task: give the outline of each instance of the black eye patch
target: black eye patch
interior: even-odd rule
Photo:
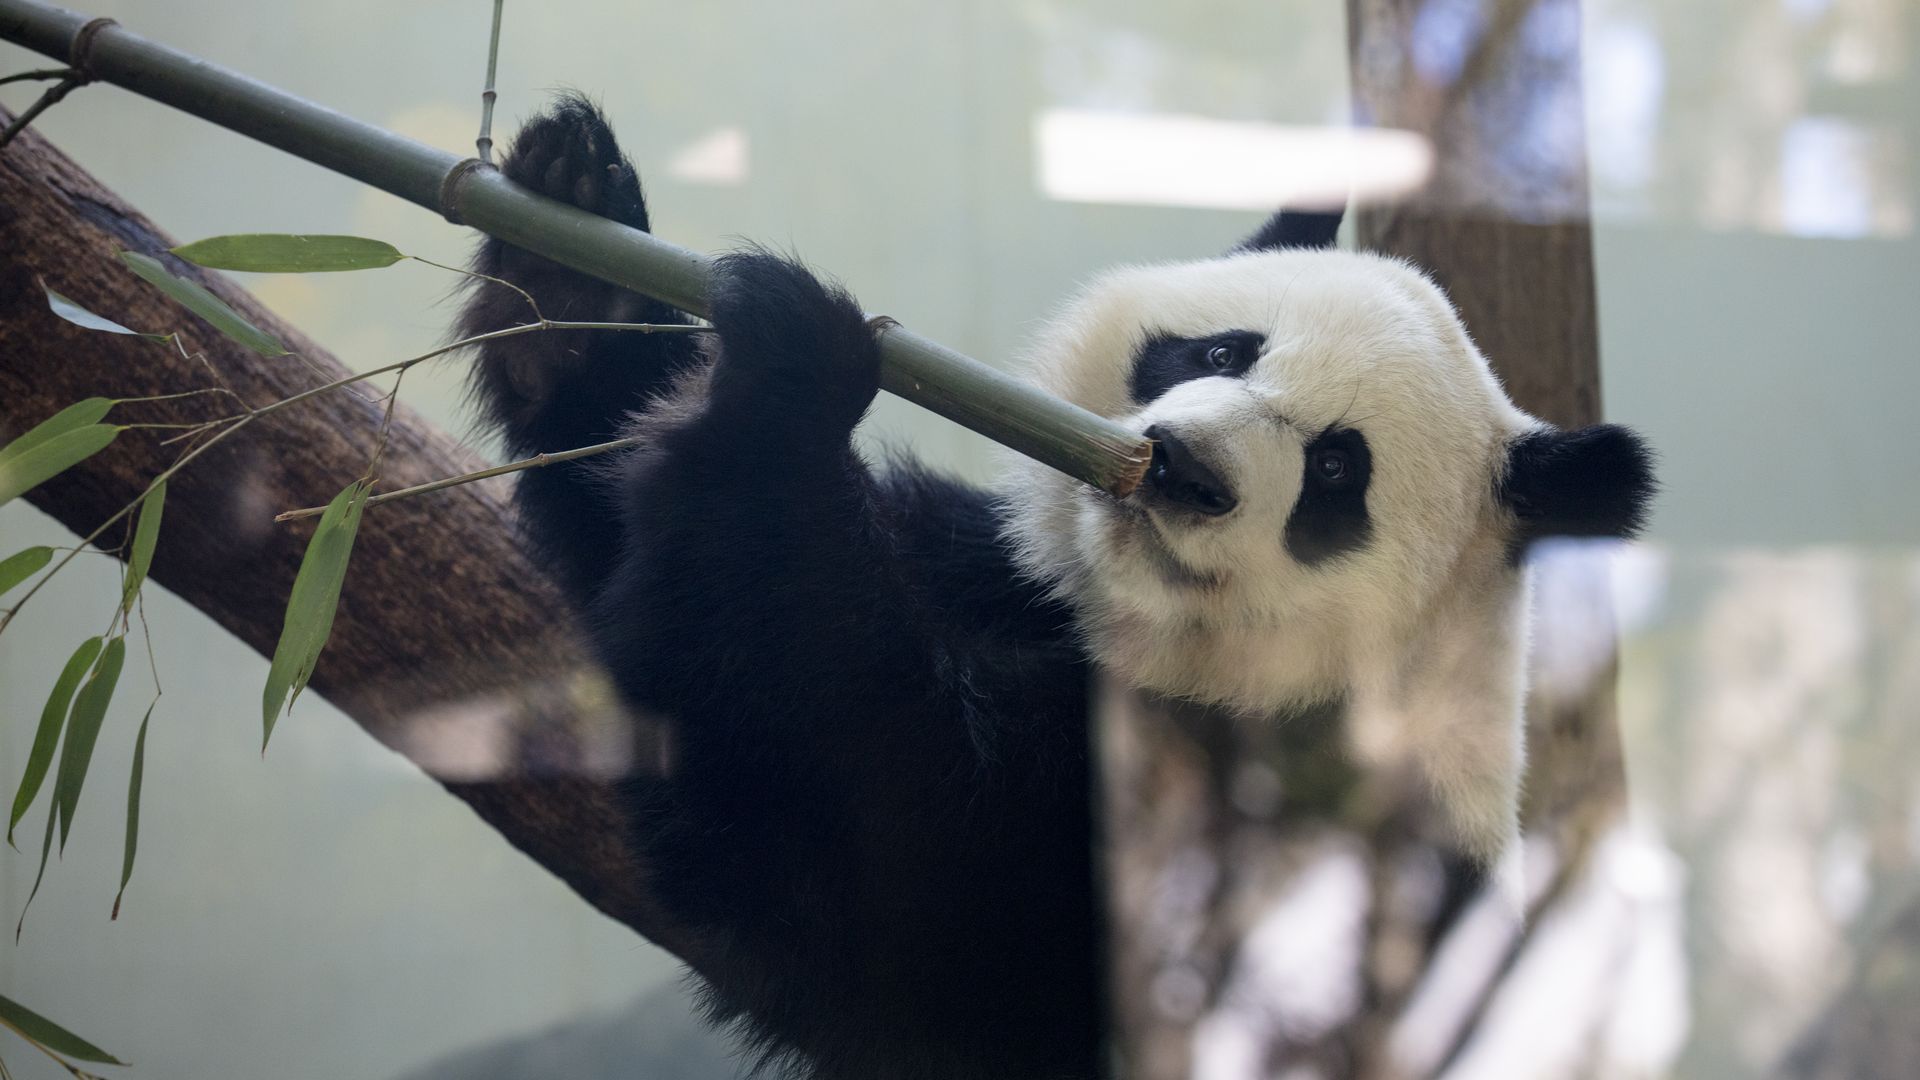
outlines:
[[[1149,403],[1179,384],[1199,378],[1244,376],[1260,356],[1265,337],[1257,332],[1243,330],[1202,337],[1182,337],[1161,333],[1151,335],[1139,348],[1134,359],[1130,387],[1133,400],[1142,405]]]
[[[1356,429],[1329,428],[1306,445],[1301,492],[1285,529],[1285,547],[1296,560],[1309,566],[1363,547],[1372,535],[1365,497],[1371,474],[1371,455],[1365,436]]]

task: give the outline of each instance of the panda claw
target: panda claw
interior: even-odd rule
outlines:
[[[611,129],[596,108],[583,98],[570,95],[523,127],[503,161],[502,172],[508,179],[586,211],[644,231],[649,227],[637,172],[621,153]]]

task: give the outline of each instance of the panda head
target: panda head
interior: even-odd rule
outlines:
[[[1629,536],[1639,527],[1652,486],[1649,454],[1636,435],[1612,424],[1560,432],[1513,405],[1439,288],[1404,261],[1331,249],[1333,216],[1281,214],[1243,247],[1219,259],[1115,269],[1090,284],[1040,332],[1029,362],[1043,388],[1152,438],[1155,456],[1141,488],[1119,500],[1032,462],[1012,462],[1005,492],[1009,533],[1022,566],[1070,602],[1092,650],[1110,676],[1139,689],[1260,713],[1278,713],[1320,700],[1346,700],[1351,746],[1364,759],[1402,763],[1426,777],[1465,849],[1491,859],[1513,838],[1522,755],[1520,712],[1524,690],[1526,587],[1519,557],[1531,542],[1550,535]]]

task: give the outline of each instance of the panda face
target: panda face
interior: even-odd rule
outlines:
[[[1344,700],[1348,743],[1361,762],[1425,775],[1465,851],[1492,862],[1515,837],[1522,743],[1527,588],[1517,549],[1568,519],[1574,532],[1623,534],[1635,527],[1650,481],[1638,439],[1616,427],[1561,434],[1513,406],[1441,292],[1413,267],[1388,258],[1328,250],[1250,250],[1203,262],[1119,269],[1095,281],[1048,323],[1031,351],[1032,378],[1048,390],[1154,439],[1154,459],[1142,488],[1120,500],[1025,459],[1010,462],[1003,493],[1007,533],[1020,564],[1074,606],[1077,626],[1104,672],[1124,685],[1254,713],[1280,713],[1317,701]]]
[[[1205,262],[1117,269],[1092,283],[1041,331],[1029,357],[1033,379],[1046,389],[1153,439],[1154,457],[1140,490],[1119,500],[1027,459],[1011,459],[1002,493],[1006,535],[1021,566],[1074,606],[1077,627],[1105,674],[1126,686],[1264,715],[1341,699],[1350,747],[1361,762],[1424,776],[1464,850],[1490,862],[1513,844],[1522,764],[1527,586],[1519,555],[1530,542],[1549,535],[1629,537],[1637,531],[1653,489],[1651,455],[1633,432],[1610,424],[1560,432],[1514,407],[1439,288],[1403,261],[1320,248],[1262,248],[1262,238],[1289,232],[1282,214],[1245,250]]]
[[[1393,260],[1332,250],[1246,252],[1194,264],[1122,269],[1094,282],[1042,334],[1031,361],[1045,388],[1154,438],[1156,455],[1141,490],[1120,501],[1041,469],[1019,468],[1009,488],[1012,525],[1026,569],[1053,582],[1077,604],[1101,658],[1136,683],[1157,690],[1261,710],[1350,692],[1355,658],[1411,631],[1464,570],[1493,575],[1510,572],[1511,519],[1496,495],[1509,443],[1539,423],[1512,406],[1438,290],[1414,269]]]

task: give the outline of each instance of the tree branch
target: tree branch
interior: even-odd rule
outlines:
[[[371,506],[389,501],[422,495],[530,469],[543,467],[640,445],[643,440],[637,437],[626,437],[566,451],[544,453],[496,466],[383,493],[366,499],[364,505]],[[279,513],[274,519],[277,523],[320,516],[326,511],[326,506],[313,506]]]
[[[648,872],[623,832],[610,782],[630,764],[641,769],[660,758],[645,722],[576,707],[587,670],[577,641],[554,617],[564,606],[518,546],[503,495],[471,487],[425,514],[383,513],[364,522],[330,643],[311,685],[376,738],[433,773],[449,740],[484,739],[494,758],[492,774],[436,777],[504,836],[601,910],[700,968],[691,937],[667,918],[647,887]],[[143,325],[176,327],[190,333],[221,380],[243,400],[280,401],[349,374],[339,363],[228,281],[165,255],[174,242],[29,129],[0,160],[0,442],[86,395],[143,398],[141,420],[187,424],[209,418],[211,397],[178,395],[209,380],[199,356],[132,337],[88,332],[48,312],[37,278],[89,307]],[[329,493],[362,471],[384,406],[344,394],[330,394],[257,420],[170,482],[167,527],[150,575],[262,654],[271,653],[306,536],[271,521],[274,509]],[[82,534],[136,496],[169,456],[157,445],[171,429],[127,430],[113,447],[30,493],[28,500]],[[266,363],[196,321],[125,271],[115,252],[128,246],[166,260],[301,355],[306,365]],[[381,468],[383,478],[402,487],[475,470],[485,463],[404,407],[396,409]]]

